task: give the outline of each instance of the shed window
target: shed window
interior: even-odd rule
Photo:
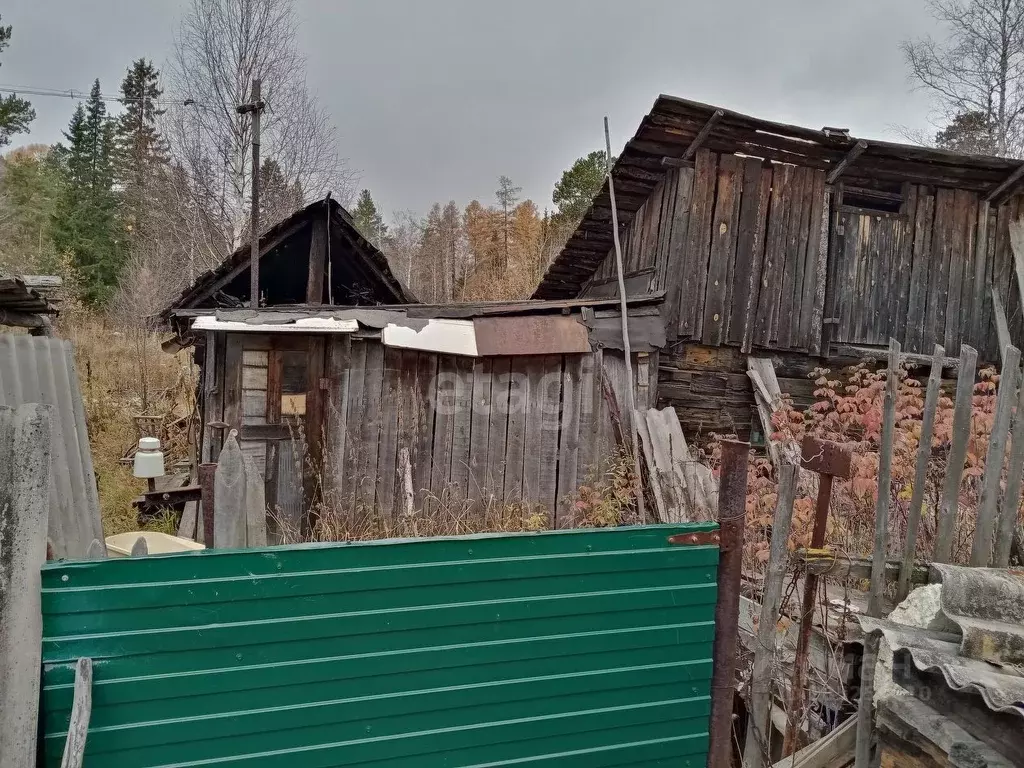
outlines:
[[[307,353],[300,351],[282,351],[281,356],[281,408],[280,412],[282,417],[300,417],[306,414],[306,398],[308,370],[307,365]]]
[[[844,187],[842,197],[842,207],[861,209],[867,211],[886,213],[901,213],[903,204],[903,194],[896,192],[887,192],[873,189],[852,187]]]

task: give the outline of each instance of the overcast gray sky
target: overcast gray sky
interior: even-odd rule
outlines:
[[[899,47],[900,40],[933,30],[922,0],[580,0],[296,0],[300,45],[308,63],[308,82],[337,125],[339,148],[386,213],[407,208],[423,214],[433,201],[493,201],[497,176],[507,174],[543,209],[560,174],[577,157],[603,145],[602,116],[609,115],[615,147],[623,145],[660,92],[696,99],[759,116],[816,127],[847,126],[857,136],[899,139],[892,126],[928,127],[928,99],[910,88]],[[0,83],[86,90],[98,76],[105,92],[115,93],[127,64],[142,55],[162,64],[169,56],[184,0],[9,0],[0,5],[3,23],[14,25],[13,43],[1,60]],[[75,105],[70,99],[33,97],[38,116],[28,141],[56,142]]]

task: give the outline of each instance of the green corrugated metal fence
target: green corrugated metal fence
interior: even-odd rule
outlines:
[[[668,545],[667,536],[715,526],[669,526],[207,552],[182,555],[51,564],[43,570],[44,656],[43,722],[45,766],[59,766],[71,704],[75,660],[86,655],[94,660],[93,708],[85,764],[94,768],[231,765],[261,768],[524,766],[606,767],[703,766],[706,758],[718,547]]]

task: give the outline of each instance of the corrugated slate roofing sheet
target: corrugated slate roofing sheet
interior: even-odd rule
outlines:
[[[949,689],[977,694],[990,710],[1024,716],[1024,573],[1004,569],[972,568],[943,564],[933,564],[943,578],[940,599],[942,612],[960,632],[944,632],[907,627],[888,620],[861,617],[860,622],[865,631],[883,634],[893,651],[906,651],[916,668],[922,672],[939,671]]]
[[[98,496],[89,443],[84,408],[76,371],[71,342],[61,339],[0,333],[0,405],[14,407],[29,403],[39,403],[53,406],[51,417],[53,435],[50,497],[49,534],[55,558],[84,558],[93,539],[103,540]]]
[[[238,550],[47,565],[43,571],[44,667],[42,706],[45,765],[59,766],[71,704],[75,660],[86,655],[94,660],[93,705],[85,765],[110,767],[238,765],[257,767],[386,766],[390,768],[529,765],[586,768],[669,765],[696,768],[706,761],[718,547],[668,545],[670,534],[715,528],[705,524]]]

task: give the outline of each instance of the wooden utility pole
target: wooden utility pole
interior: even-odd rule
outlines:
[[[260,159],[260,120],[265,104],[261,99],[261,78],[254,78],[252,82],[251,97],[252,101],[237,108],[238,114],[252,114],[252,168],[251,225],[250,306],[255,309],[259,306],[259,185]]]

